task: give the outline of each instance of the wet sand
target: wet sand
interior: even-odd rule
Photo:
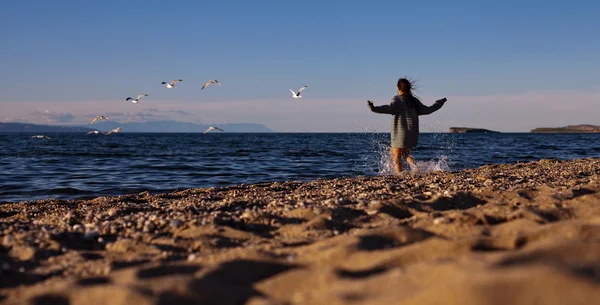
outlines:
[[[0,302],[10,304],[410,304],[600,304],[600,158],[569,161],[543,160],[537,162],[489,166],[463,171],[248,185],[223,188],[191,189],[157,195],[145,193],[123,196],[67,201],[50,200],[0,204]]]

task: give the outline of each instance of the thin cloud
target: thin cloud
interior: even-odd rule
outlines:
[[[128,122],[129,121],[141,122],[161,120],[169,117],[165,115],[156,114],[148,112],[107,112],[106,115],[112,120],[116,120]]]
[[[143,108],[141,112],[102,112],[102,114],[111,118],[136,118],[136,120],[143,119],[160,119],[169,118],[169,114],[173,114],[185,116],[196,116],[192,113],[181,109],[175,109],[163,110],[156,108]],[[87,114],[82,117],[93,118],[99,114]]]
[[[36,111],[30,114],[36,116],[43,118],[46,121],[50,123],[67,123],[71,122],[76,118],[74,114],[63,112],[54,112],[47,110],[43,111],[45,112]]]
[[[144,108],[143,110],[150,112],[163,113],[171,113],[190,116],[194,115],[193,113],[180,109],[169,109],[165,110],[154,108]]]
[[[106,115],[109,116],[138,116],[157,117],[164,117],[164,115],[159,115],[148,112],[107,112]]]
[[[29,122],[26,118],[22,117],[14,117],[12,118],[1,118],[1,120],[0,121],[4,123],[29,123]]]

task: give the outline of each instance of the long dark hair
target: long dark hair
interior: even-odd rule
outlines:
[[[416,107],[415,102],[415,100],[419,98],[413,94],[412,90],[415,89],[415,81],[406,77],[404,78],[400,78],[397,83],[397,86],[398,90],[402,92],[402,96],[408,97],[407,102],[409,106],[414,108]]]
[[[404,95],[411,97],[413,96],[412,91],[413,85],[412,81],[406,78],[400,78],[397,83],[397,87],[403,94]]]

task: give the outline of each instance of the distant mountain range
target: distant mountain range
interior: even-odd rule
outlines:
[[[44,125],[25,123],[0,123],[0,132],[88,132],[93,130],[108,131],[121,126],[123,133],[130,132],[142,133],[146,132],[155,133],[192,133],[203,132],[211,125],[172,121],[133,122],[127,123],[122,123],[110,121],[103,121],[92,125],[76,126],[66,126]],[[229,123],[227,124],[217,124],[212,126],[221,128],[226,132],[240,133],[249,132],[256,133],[275,132],[262,124],[248,123]]]

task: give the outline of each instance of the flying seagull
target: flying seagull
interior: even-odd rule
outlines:
[[[48,136],[44,135],[35,135],[31,137],[33,138],[37,138],[41,139],[43,138],[48,139],[52,139]]]
[[[174,88],[176,83],[182,81],[182,79],[174,79],[176,80],[172,80],[170,83],[164,82],[160,83],[167,86],[164,87],[169,88]]]
[[[213,83],[214,83],[220,86],[221,87],[222,87],[221,83],[217,80],[211,80],[207,81],[202,87],[201,90],[205,88],[209,85]]]
[[[111,130],[109,132],[105,132],[102,134],[108,135],[114,133],[120,133],[121,131],[121,127],[118,127],[118,128]]]
[[[97,130],[94,130],[87,133],[88,134],[98,134],[101,132]]]
[[[148,96],[148,94],[142,94],[138,95],[136,99],[131,98],[133,97],[129,97],[125,100],[128,101],[132,101],[135,105],[135,103],[139,103],[141,98],[145,96]]]
[[[306,88],[308,87],[306,85],[302,87],[297,91],[299,92],[295,93],[292,89],[289,89],[292,94],[292,97],[296,99],[303,97],[301,96],[301,92]]]
[[[211,126],[202,133],[205,134],[213,130],[214,130],[225,131],[217,127]]]
[[[107,120],[109,119],[105,116],[97,116],[91,120],[88,124],[92,124],[97,121],[100,120]]]

